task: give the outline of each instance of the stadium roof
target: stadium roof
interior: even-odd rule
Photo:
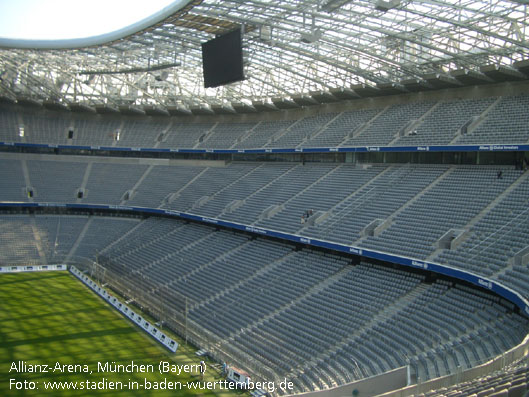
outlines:
[[[171,15],[158,15],[162,20],[150,20],[148,27],[136,26],[136,32],[122,30],[121,36],[80,43],[59,43],[57,50],[49,43],[0,41],[0,96],[13,100],[24,99],[57,107],[68,106],[72,109],[101,109],[105,111],[154,112],[164,114],[249,112],[303,106],[359,97],[502,81],[527,79],[529,19],[527,1],[423,0],[193,0],[176,5]],[[202,76],[201,43],[243,25],[246,80],[221,87],[204,89]]]

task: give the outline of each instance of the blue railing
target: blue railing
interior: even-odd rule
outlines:
[[[376,152],[479,152],[502,151],[529,151],[529,145],[523,144],[518,145],[506,144],[466,145],[439,145],[417,146],[374,146],[305,148],[271,148],[249,149],[197,149],[175,148],[145,148],[129,147],[107,146],[87,146],[52,144],[43,144],[12,142],[0,142],[0,147],[15,147],[82,150],[100,151],[131,152],[170,153],[183,153],[204,154],[208,153],[219,154],[256,154],[279,153],[342,153],[353,152],[357,153]]]
[[[112,210],[125,211],[133,213],[175,217],[175,218],[195,221],[207,224],[212,224],[257,235],[277,238],[303,244],[309,246],[325,248],[334,251],[397,264],[412,268],[425,270],[468,282],[479,287],[492,291],[516,305],[522,312],[529,316],[529,302],[520,294],[496,281],[462,269],[455,268],[450,266],[387,253],[350,246],[329,241],[321,240],[243,224],[225,221],[220,219],[201,216],[173,210],[151,208],[132,206],[87,204],[37,203],[4,202],[0,204],[0,208],[10,207],[25,208],[40,208],[47,207],[92,210]]]

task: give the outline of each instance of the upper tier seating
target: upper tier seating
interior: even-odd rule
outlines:
[[[380,109],[361,109],[363,110],[358,110],[342,112],[329,123],[315,133],[308,137],[307,141],[302,143],[300,147],[337,147],[348,138],[353,136],[355,132],[366,125],[375,115],[381,111]]]
[[[234,146],[237,148],[257,149],[265,147],[267,143],[271,140],[274,135],[280,134],[292,125],[295,121],[277,121],[269,122],[263,121],[265,122],[261,122],[253,129],[251,134],[249,134],[238,143],[236,142]]]
[[[19,128],[18,113],[0,107],[0,141],[11,142],[19,142]]]
[[[520,95],[518,96],[509,96],[500,98],[495,105],[484,117],[475,128],[466,135],[462,136],[457,142],[463,144],[478,144],[482,143],[495,144],[507,144],[526,143],[529,139],[529,115],[527,111],[529,104],[529,95]]]
[[[411,129],[412,134],[407,135],[400,138],[395,142],[395,145],[403,146],[412,145],[449,145],[458,135],[454,136],[454,132],[461,130],[466,124],[475,117],[479,117],[487,108],[493,104],[496,98],[483,98],[474,100],[468,99],[464,99],[439,102],[415,129]]]
[[[238,124],[219,123],[213,130],[211,134],[208,134],[202,142],[201,141],[197,148],[210,148],[227,149],[236,144],[248,133],[250,133],[256,125],[255,123],[236,123]]]
[[[529,94],[520,94],[516,96],[473,98],[460,98],[403,103],[388,105],[364,104],[365,108],[346,110],[339,113],[322,113],[289,120],[243,122],[184,122],[166,118],[122,118],[98,116],[82,116],[42,111],[12,110],[7,107],[0,108],[0,141],[34,143],[101,146],[190,149],[194,148],[211,149],[314,148],[360,146],[402,146],[479,144],[525,144],[529,142],[529,116],[526,111],[529,103]],[[25,132],[24,137],[19,136],[19,126],[24,126]],[[70,129],[73,134],[72,140],[68,137]]]
[[[375,116],[360,133],[346,140],[341,146],[365,146],[376,145],[385,146],[390,144],[397,138],[400,131],[404,128],[411,122],[420,118],[429,110],[433,107],[434,102],[421,102],[406,104],[389,106]]]
[[[132,120],[130,121],[125,121],[120,128],[119,144],[124,146],[139,147],[155,147],[158,137],[169,127],[169,123],[166,121],[152,121]]]
[[[183,123],[173,123],[165,135],[159,146],[163,148],[187,148],[189,149],[195,147],[206,134],[208,132],[214,127],[214,123],[199,123],[195,124]]]
[[[337,116],[335,113],[329,113],[325,114],[318,114],[320,115],[306,117],[298,120],[292,124],[286,129],[273,137],[272,141],[266,145],[266,147],[283,148],[290,148],[298,146],[303,142],[309,139],[321,129],[323,128]]]

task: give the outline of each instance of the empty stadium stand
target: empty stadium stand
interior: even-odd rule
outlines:
[[[43,160],[22,160],[1,158],[2,201],[78,202],[82,203],[135,205],[152,208],[165,208],[327,240],[451,265],[504,281],[524,294],[529,282],[526,276],[516,277],[525,265],[516,259],[524,256],[527,240],[529,181],[527,172],[505,166],[426,165],[420,164],[318,164],[233,162],[225,166],[175,166],[128,164],[115,164],[110,161],[85,159],[54,161],[54,157]],[[451,248],[440,243],[447,232],[463,236]],[[301,222],[302,214],[312,208],[315,215],[306,223]],[[75,192],[84,188],[84,197],[78,198]],[[28,197],[27,190],[31,188],[34,196]],[[502,179],[496,176],[502,170]]]
[[[80,217],[60,215],[2,215],[1,245],[13,246],[11,251],[3,249],[2,260],[16,263],[28,258],[45,263],[52,263],[65,257],[101,257],[110,276],[109,282],[127,289],[137,301],[154,303],[176,313],[188,310],[189,322],[204,328],[219,350],[257,371],[260,365],[277,379],[287,376],[294,382],[297,391],[324,389],[380,373],[407,364],[411,365],[417,377],[424,380],[451,373],[457,368],[469,368],[503,352],[521,341],[529,329],[527,320],[514,312],[510,303],[488,293],[443,279],[427,280],[424,275],[364,262],[355,265],[348,257],[306,249],[297,250],[294,246],[216,229],[210,226],[160,218],[134,219],[91,216]],[[17,233],[9,232],[16,225]],[[253,366],[246,358],[252,356]]]
[[[445,396],[452,396],[456,397],[473,396],[510,397],[524,397],[529,389],[528,384],[528,378],[529,372],[526,360],[522,360],[509,366],[503,370],[494,372],[489,375],[477,378],[471,381],[462,382],[450,387],[444,387],[440,389],[428,391],[418,395],[422,397]]]
[[[529,320],[511,301],[456,280],[368,260],[215,227],[216,219],[238,223],[253,229],[260,228],[446,265],[494,280],[529,298],[529,173],[504,161],[496,165],[452,163],[441,160],[408,163],[344,161],[265,161],[255,158],[228,161],[138,158],[128,152],[128,158],[86,156],[76,155],[50,155],[35,153],[0,153],[0,203],[48,203],[58,211],[6,210],[0,214],[0,264],[101,263],[110,284],[160,316],[174,315],[174,328],[182,327],[179,316],[185,316],[185,331],[193,343],[206,346],[218,357],[237,361],[261,378],[290,378],[297,392],[328,389],[409,364],[415,381],[421,382],[476,366],[520,343],[529,331]],[[290,120],[199,121],[185,122],[171,118],[142,119],[68,114],[0,106],[0,141],[9,143],[179,149],[297,149],[376,146],[529,144],[529,123],[526,113],[529,94],[510,96],[432,99],[416,102],[375,104],[354,109],[310,114]],[[124,212],[130,206],[165,209],[207,218],[214,226],[160,217],[104,216],[95,210],[68,214],[60,206],[66,203],[111,205]],[[484,389],[471,382],[442,392],[450,396],[519,391],[525,367],[518,366],[503,373],[512,385],[491,375]]]
[[[529,140],[528,116],[525,111],[529,102],[529,94],[519,94],[478,98],[457,98],[389,104],[370,103],[361,109],[344,110],[338,113],[324,113],[309,115],[293,120],[260,120],[253,122],[189,122],[173,121],[167,118],[153,118],[147,121],[134,119],[98,116],[76,116],[47,111],[35,112],[17,108],[0,107],[0,139],[5,142],[13,142],[101,146],[194,149],[318,148],[370,146],[449,145],[527,144]],[[20,127],[24,127],[24,136],[20,137]],[[72,130],[72,139],[67,133]]]

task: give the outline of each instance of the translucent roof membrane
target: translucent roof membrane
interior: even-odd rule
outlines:
[[[14,40],[18,46],[22,46],[24,41],[52,41],[52,45],[56,46],[62,41],[99,36],[118,31],[132,26],[133,33],[139,31],[138,22],[145,21],[150,25],[168,16],[176,11],[175,0],[114,0],[110,2],[106,0],[92,0],[88,3],[74,2],[67,0],[19,0],[0,2],[0,38]]]
[[[46,50],[8,49],[0,50],[0,95],[16,97],[21,95],[44,99],[49,98],[66,103],[81,102],[86,104],[175,106],[186,107],[219,105],[301,95],[360,84],[373,86],[413,79],[420,80],[433,73],[449,76],[450,72],[462,69],[481,73],[480,68],[485,65],[510,66],[516,61],[527,58],[529,43],[527,39],[528,26],[527,5],[511,1],[435,0],[429,1],[375,0],[371,1],[323,0],[193,0],[183,9],[159,23],[134,34],[102,45],[68,50]],[[200,43],[240,25],[244,25],[245,81],[213,89],[203,89]]]

